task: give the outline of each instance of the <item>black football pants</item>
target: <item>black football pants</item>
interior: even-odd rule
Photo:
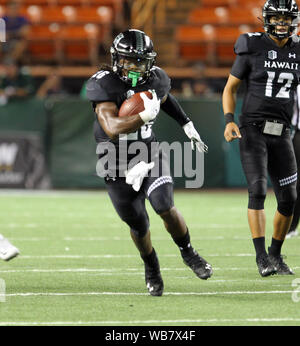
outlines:
[[[160,168],[157,176],[151,176],[145,177],[142,185],[139,191],[137,192],[133,189],[131,185],[127,184],[125,178],[120,177],[115,179],[105,179],[106,186],[111,200],[120,218],[130,227],[131,231],[139,237],[144,237],[149,229],[149,218],[145,206],[145,200],[148,199],[154,211],[158,214],[168,211],[174,206],[173,193],[173,181],[169,169],[168,162],[166,162],[164,155],[160,154],[157,162]]]
[[[295,231],[297,227],[299,222],[300,214],[300,183],[298,179],[297,184],[297,199],[294,210],[294,214],[291,226],[289,231]],[[297,130],[295,134],[293,139],[293,143],[296,159],[298,171],[300,170],[300,130]]]
[[[267,178],[269,174],[273,186],[277,201],[277,208],[280,213],[285,216],[292,216],[297,195],[296,191],[297,175],[297,166],[289,128],[285,130],[282,136],[276,136],[263,134],[260,127],[251,124],[242,126],[240,130],[242,137],[239,141],[241,161],[248,185],[249,199],[248,208],[256,210],[264,209],[264,203],[267,191]]]

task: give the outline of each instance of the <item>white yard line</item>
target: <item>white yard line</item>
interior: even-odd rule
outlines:
[[[7,293],[5,297],[24,297],[47,296],[148,296],[150,293],[125,292],[64,292],[25,292],[23,293]],[[293,290],[278,290],[274,291],[235,291],[213,292],[164,292],[163,296],[205,296],[228,295],[248,295],[271,294],[289,294],[293,293]]]
[[[128,241],[132,242],[131,238],[129,237],[111,236],[113,237],[72,237],[67,236],[63,237],[57,237],[53,238],[45,237],[8,237],[12,241],[43,241],[47,240],[52,241],[56,240],[57,241],[63,241],[61,240],[68,241],[115,241],[113,240],[122,241]],[[199,240],[226,240],[230,239],[239,240],[245,240],[249,241],[251,239],[245,235],[245,237],[237,236],[233,237],[217,236],[209,236],[211,237],[203,236],[194,236],[193,239],[194,241]],[[151,237],[153,241],[171,241],[170,237],[156,237]],[[13,226],[9,228],[18,228]],[[26,228],[34,228],[33,226],[29,227]],[[111,228],[118,228],[116,226]],[[1,224],[0,227],[1,229]]]
[[[88,272],[100,272],[98,273],[104,272],[108,273],[121,272],[123,273],[128,272],[141,271],[141,268],[127,268],[112,268],[108,269],[104,268],[73,268],[51,269],[6,269],[0,270],[0,273],[58,273],[60,272],[65,273],[69,272],[74,273],[79,272],[77,273]],[[253,270],[257,271],[256,267],[228,267],[227,268],[213,267],[214,271],[220,271],[218,270],[227,271],[246,271],[244,270],[253,271]],[[188,267],[176,268],[166,268],[162,267],[160,271],[186,271]],[[293,269],[300,269],[300,267],[293,267]]]
[[[119,324],[124,326],[130,324],[159,324],[168,323],[172,324],[183,323],[252,323],[259,322],[257,323],[270,322],[300,322],[300,318],[246,318],[242,319],[195,319],[161,320],[131,320],[99,321],[53,321],[45,322],[47,321],[36,322],[20,321],[16,321],[0,322],[0,326],[12,325],[13,326],[24,325],[28,326],[43,325],[115,325]]]
[[[81,258],[90,259],[88,258],[92,259],[103,258],[101,259],[110,258],[108,259],[117,258],[140,258],[140,256],[138,255],[129,255],[131,254],[123,255],[106,254],[100,255],[63,255],[59,254],[61,255],[20,255],[19,259],[20,258],[25,259],[83,259]],[[254,257],[254,254],[206,254],[206,257]],[[179,257],[180,258],[178,254],[162,254],[158,257],[168,257],[175,258]]]

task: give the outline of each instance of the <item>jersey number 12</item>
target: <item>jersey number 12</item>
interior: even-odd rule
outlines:
[[[276,95],[276,98],[290,98],[290,90],[292,83],[294,79],[294,74],[290,73],[283,72],[279,74],[277,82],[281,84],[285,83]],[[268,75],[268,79],[266,85],[265,96],[270,97],[274,96],[273,95],[273,82],[277,74],[273,71],[267,71]]]

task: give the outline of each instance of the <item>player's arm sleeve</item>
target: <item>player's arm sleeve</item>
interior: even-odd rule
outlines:
[[[249,70],[248,56],[245,54],[241,54],[243,55],[237,55],[237,56],[235,60],[230,73],[235,77],[242,80],[247,74]]]
[[[236,42],[234,47],[234,51],[237,55],[231,70],[231,74],[235,77],[239,79],[243,79],[245,77],[249,70],[249,55],[251,51],[250,47],[250,43],[248,34],[244,34],[240,35]]]
[[[165,102],[161,104],[161,109],[165,112],[171,117],[179,123],[179,125],[183,126],[190,121],[189,117],[186,114],[180,105],[177,100],[173,95],[169,93]]]

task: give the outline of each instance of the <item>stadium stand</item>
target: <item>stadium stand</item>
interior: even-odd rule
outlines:
[[[191,10],[186,24],[178,26],[175,31],[175,36],[178,46],[178,58],[188,61],[201,61],[210,65],[221,66],[227,66],[231,65],[235,57],[233,47],[236,40],[241,33],[248,32],[262,31],[262,23],[259,17],[261,16],[261,6],[265,1],[239,0],[200,0],[198,6]]]
[[[35,63],[53,63],[68,64],[74,61],[79,61],[84,64],[88,64],[93,65],[97,63],[97,51],[99,46],[107,34],[109,38],[114,26],[114,21],[116,17],[116,11],[121,11],[122,0],[21,0],[21,14],[30,20],[31,25],[28,39],[29,43],[25,62],[30,64]],[[6,5],[10,2],[7,0],[0,0],[0,16],[5,15]]]
[[[240,33],[247,31],[261,31],[262,27],[257,17],[261,15],[261,8],[262,0],[153,0],[149,1],[143,0],[16,0],[22,3],[21,13],[29,19],[31,24],[27,49],[23,63],[31,66],[34,71],[48,71],[42,66],[61,65],[69,68],[75,62],[74,73],[81,74],[81,67],[98,66],[100,61],[104,61],[103,57],[107,55],[112,37],[118,32],[128,27],[121,24],[120,18],[125,18],[122,12],[124,3],[131,2],[131,15],[132,21],[129,25],[146,31],[153,39],[158,55],[158,64],[171,71],[171,75],[184,77],[185,72],[189,77],[188,67],[192,68],[190,63],[207,66],[216,70],[204,70],[209,76],[214,75],[219,76],[223,68],[228,68],[234,59],[233,44]],[[4,15],[6,6],[12,0],[0,0],[0,16]],[[132,9],[135,4],[139,12],[134,13]],[[127,21],[131,17],[127,12]]]

